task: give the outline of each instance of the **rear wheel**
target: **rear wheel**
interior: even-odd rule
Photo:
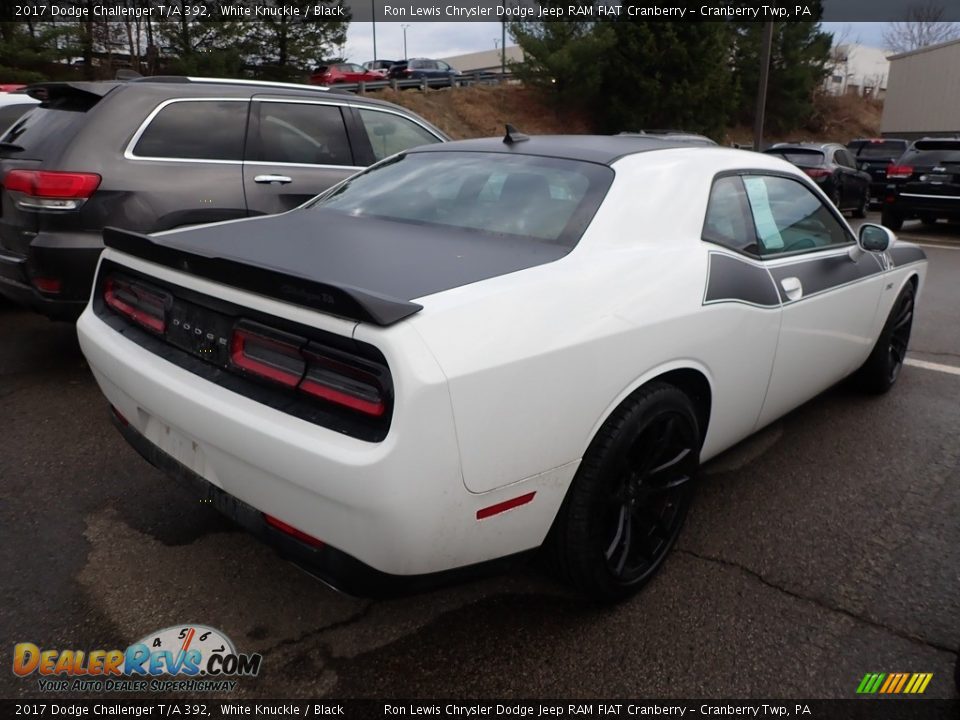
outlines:
[[[869,190],[865,189],[858,205],[853,212],[853,217],[860,219],[865,218],[869,209],[870,200],[869,195]]]
[[[914,309],[915,291],[912,283],[908,283],[897,298],[874,348],[867,360],[858,372],[857,377],[863,389],[870,393],[880,394],[889,390],[895,383],[898,378],[904,362],[911,332]]]
[[[902,216],[898,213],[886,207],[885,206],[881,213],[881,224],[890,229],[896,231],[901,229],[904,221]]]
[[[562,575],[582,592],[600,601],[615,601],[631,596],[654,575],[676,540],[691,501],[694,478],[699,462],[700,435],[695,408],[686,394],[670,384],[655,382],[639,390],[609,417],[588,449],[551,531],[550,544]]]

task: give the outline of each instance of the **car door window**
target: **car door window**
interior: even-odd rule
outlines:
[[[440,139],[421,126],[402,116],[379,111],[360,109],[359,115],[364,128],[367,133],[376,161],[412,147],[439,142]]]
[[[353,166],[354,162],[340,106],[308,103],[258,102],[257,107],[258,130],[249,155],[248,160],[263,162]]]
[[[737,251],[755,256],[759,254],[756,236],[747,195],[740,176],[727,176],[716,179],[711,190],[702,233],[702,238],[706,241],[715,243]]]
[[[177,158],[199,160],[225,160],[240,161],[243,156],[247,101],[206,100],[192,101],[175,101],[161,108],[141,134],[132,153],[139,157]]]
[[[757,233],[759,254],[766,257],[805,252],[846,245],[854,241],[852,236],[813,192],[797,180],[776,176],[751,175],[743,177],[743,181]]]

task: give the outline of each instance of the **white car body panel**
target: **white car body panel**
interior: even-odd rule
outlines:
[[[617,179],[575,250],[560,260],[417,299],[422,311],[388,328],[339,318],[196,277],[107,248],[101,258],[226,301],[373,345],[382,352],[391,370],[396,394],[391,429],[384,441],[370,444],[296,418],[206,381],[144,349],[109,327],[88,306],[78,324],[81,347],[105,396],[137,430],[207,480],[254,507],[344,551],[377,570],[401,576],[451,569],[529,549],[542,544],[589,444],[607,417],[638,387],[673,370],[695,370],[710,388],[710,418],[700,457],[711,458],[856,369],[868,355],[901,288],[914,275],[922,285],[926,264],[918,262],[794,303],[765,307],[735,301],[707,302],[705,291],[711,254],[729,257],[760,269],[803,263],[811,254],[771,261],[753,260],[700,239],[709,191],[716,173],[743,167],[792,175],[823,197],[804,173],[774,157],[725,149],[685,148],[629,155],[613,164]],[[535,491],[533,502],[480,521],[477,510]]]

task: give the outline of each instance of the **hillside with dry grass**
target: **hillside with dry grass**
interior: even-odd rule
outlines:
[[[424,117],[455,139],[490,136],[502,134],[505,123],[511,123],[524,132],[535,134],[577,134],[593,132],[589,116],[568,112],[558,112],[540,91],[517,85],[504,85],[405,91],[385,90],[370,95],[404,106]],[[816,97],[814,114],[805,127],[781,136],[767,136],[766,141],[804,140],[844,142],[856,137],[871,137],[879,134],[882,102],[853,96],[834,97],[825,95]],[[716,139],[723,144],[749,144],[752,140],[752,127],[735,127],[729,129],[725,137]]]

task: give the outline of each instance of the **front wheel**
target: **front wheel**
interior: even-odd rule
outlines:
[[[625,599],[641,588],[657,571],[677,538],[692,499],[694,477],[699,464],[700,432],[695,409],[689,397],[673,385],[655,382],[640,389],[615,411],[603,426],[586,453],[553,526],[548,542],[561,572],[578,589],[594,599],[607,602]]]
[[[915,290],[913,284],[908,282],[897,298],[874,348],[864,365],[858,370],[857,378],[865,391],[876,394],[885,393],[893,386],[898,378],[904,362],[911,333],[915,299]]]

